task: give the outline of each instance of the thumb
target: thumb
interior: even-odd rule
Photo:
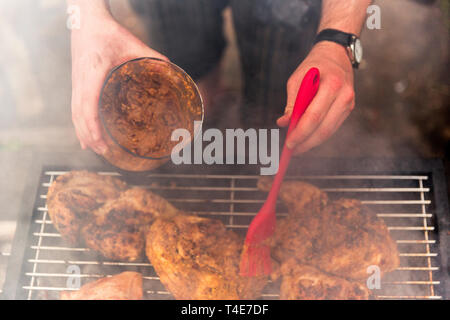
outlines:
[[[284,112],[284,115],[280,117],[277,121],[277,125],[281,127],[285,127],[289,125],[290,118],[294,107],[296,97],[296,93],[294,88],[295,84],[295,80],[294,82],[292,77],[288,82],[286,87],[287,89],[287,100]]]
[[[304,78],[307,69],[300,67],[294,72],[288,80],[286,85],[287,99],[284,115],[277,120],[277,124],[281,127],[285,127],[289,125],[290,120],[291,116],[295,103],[302,79]]]
[[[281,127],[285,127],[288,126],[290,118],[292,111],[292,109],[288,111],[287,109],[284,111],[288,113],[285,113],[284,115],[277,119],[277,125]]]

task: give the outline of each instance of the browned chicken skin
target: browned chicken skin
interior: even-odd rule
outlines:
[[[60,176],[50,187],[47,200],[50,217],[63,238],[75,244],[79,238],[89,247],[114,260],[136,261],[144,250],[166,288],[178,299],[253,299],[259,297],[267,281],[266,277],[247,278],[239,276],[239,264],[243,241],[237,234],[227,229],[220,221],[183,214],[164,199],[142,188],[130,188],[123,182],[116,178],[80,171]],[[368,266],[377,265],[383,273],[394,270],[399,264],[397,248],[382,220],[357,200],[343,199],[331,202],[325,193],[310,184],[297,181],[289,181],[282,184],[280,197],[288,208],[289,216],[279,220],[272,243],[272,254],[280,266],[272,277],[282,276],[281,299],[367,299],[370,293],[364,283]],[[103,300],[107,295],[99,298],[91,288],[115,288],[115,282],[104,283],[100,280],[82,287],[80,291],[63,293],[60,298],[68,298],[79,293],[81,298],[90,294]],[[271,182],[267,179],[259,179],[258,186],[261,190],[268,191]],[[119,287],[125,282],[117,281]],[[142,277],[140,284],[142,298]]]
[[[60,299],[63,300],[142,300],[143,295],[142,276],[140,273],[134,272],[124,272],[113,276],[100,279],[96,281],[85,284],[78,291],[65,291],[60,293]]]
[[[84,220],[91,218],[91,212],[103,205],[106,201],[119,197],[120,193],[126,189],[126,184],[119,179],[110,176],[100,175],[85,171],[73,171],[58,177],[51,185],[48,190],[47,199],[48,212],[53,223],[56,229],[60,232],[62,237],[71,244],[78,244],[79,232]]]
[[[293,267],[289,268],[283,265],[288,262],[291,266],[294,258],[296,268],[304,268],[304,264],[314,267],[316,275],[322,272],[326,283],[331,276],[342,278],[342,292],[351,291],[346,285],[353,285],[353,281],[363,281],[368,278],[367,267],[374,265],[378,266],[383,274],[392,271],[399,265],[399,258],[396,245],[383,221],[377,218],[376,214],[363,205],[358,200],[348,199],[340,199],[336,201],[330,201],[325,193],[316,187],[300,181],[285,181],[282,186],[280,192],[280,197],[288,208],[289,213],[287,217],[278,221],[273,241],[272,252],[273,257],[281,264],[281,273],[284,284],[281,289],[281,296],[302,298],[301,295],[293,295],[285,291],[293,285],[288,285],[290,280],[300,279],[292,274],[299,274]],[[264,191],[270,190],[271,180],[266,178],[261,178],[258,182],[258,188]],[[307,289],[304,298],[309,300],[311,291]],[[343,295],[335,292],[336,297]],[[318,293],[317,298],[324,296]]]
[[[399,264],[399,256],[395,241],[391,238],[388,230],[383,221],[377,218],[375,213],[363,205],[358,200],[348,199],[340,199],[329,204],[323,213],[323,218],[321,222],[320,235],[317,239],[315,245],[316,249],[311,262],[327,272],[354,280],[363,280],[368,278],[367,268],[372,265],[378,266],[383,274],[395,270]]]
[[[87,223],[81,230],[81,234],[85,242],[88,247],[100,252],[107,258],[118,260],[135,261],[143,254],[145,245],[145,238],[144,233],[146,229],[153,221],[157,217],[161,215],[170,216],[178,213],[178,210],[173,207],[164,199],[142,188],[132,188],[120,194],[119,198],[108,202],[94,212],[94,218],[91,223]]]
[[[252,278],[239,276],[239,268],[240,256],[243,244],[243,240],[231,230],[227,230],[223,224],[218,220],[209,219],[195,216],[179,215],[171,219],[159,218],[152,225],[147,235],[146,253],[159,276],[161,281],[176,299],[254,299],[259,297],[267,281],[267,277],[256,277]]]
[[[314,251],[314,239],[320,235],[322,222],[319,216],[326,206],[328,202],[328,198],[326,194],[319,189],[309,184],[298,181],[287,181],[282,184],[280,191],[279,196],[283,203],[287,206],[289,214],[286,218],[277,220],[276,230],[272,244],[272,255],[276,260],[281,262],[294,257],[300,261],[306,261],[311,259]],[[258,182],[258,188],[263,191],[270,191],[272,179],[268,178],[261,178]]]
[[[283,275],[280,292],[280,299],[285,300],[338,300],[365,300],[369,299],[370,293],[366,286],[362,283],[347,280],[341,277],[337,277],[323,272],[311,266],[303,265],[299,265],[295,259],[291,259],[282,265],[281,271]]]
[[[135,261],[143,254],[145,243],[144,231],[153,221],[157,217],[161,215],[171,216],[180,212],[161,197],[145,189],[136,187],[128,189],[127,185],[119,179],[82,171],[74,171],[57,178],[49,190],[47,203],[50,216],[55,226],[63,238],[73,243],[79,242],[80,239],[90,248],[100,253],[107,258],[115,260],[128,261]]]

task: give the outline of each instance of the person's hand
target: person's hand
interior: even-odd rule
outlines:
[[[106,15],[98,16],[84,15],[81,21],[81,29],[72,31],[72,120],[82,149],[90,148],[98,154],[102,154],[107,151],[107,146],[102,137],[98,113],[98,104],[101,88],[108,72],[114,67],[130,59],[141,57],[153,57],[168,60],[166,57],[148,47],[142,42],[119,24],[110,16]]]
[[[310,68],[315,67],[319,69],[320,73],[320,86],[317,94],[295,128],[288,137],[286,142],[289,148],[294,149],[295,154],[303,153],[316,146],[322,143],[334,134],[351,112],[355,105],[353,71],[349,58],[344,48],[337,44],[330,42],[321,42],[315,45],[307,57],[292,74],[287,83],[287,102],[284,115],[277,120],[277,124],[282,127],[288,126],[290,118],[300,85],[306,73]]]

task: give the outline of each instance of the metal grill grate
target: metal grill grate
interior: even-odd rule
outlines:
[[[289,179],[299,179],[312,183],[328,193],[331,198],[349,197],[358,199],[375,211],[387,224],[391,234],[397,242],[400,254],[400,267],[383,278],[381,289],[374,292],[378,299],[441,299],[435,289],[441,284],[432,276],[439,270],[438,251],[432,218],[433,216],[428,175],[337,175],[335,176],[296,176]],[[81,284],[124,271],[137,271],[143,273],[145,297],[149,299],[168,299],[172,298],[161,283],[151,265],[145,260],[135,263],[116,262],[104,260],[88,249],[68,247],[62,240],[48,216],[46,204],[46,194],[49,186],[57,176],[66,173],[62,171],[44,171],[40,197],[35,208],[31,230],[31,254],[26,257],[24,271],[25,283],[22,287],[27,299],[56,299],[60,290],[71,290],[67,285],[69,279],[80,276]],[[240,175],[149,174],[140,181],[140,185],[162,195],[180,209],[221,220],[228,227],[243,235],[249,223],[265,199],[265,194],[257,190],[256,181],[260,176]],[[263,294],[263,299],[277,299],[277,284],[269,283]],[[68,272],[68,266],[77,266],[81,272],[78,276]],[[277,209],[278,216],[286,215],[286,210],[281,203]],[[101,174],[118,175],[112,172],[100,172]]]

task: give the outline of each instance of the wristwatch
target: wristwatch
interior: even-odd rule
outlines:
[[[324,29],[317,35],[315,40],[315,44],[322,41],[331,41],[339,44],[345,47],[346,49],[353,67],[353,68],[357,69],[362,60],[363,50],[360,39],[356,35],[348,33],[333,29]]]

